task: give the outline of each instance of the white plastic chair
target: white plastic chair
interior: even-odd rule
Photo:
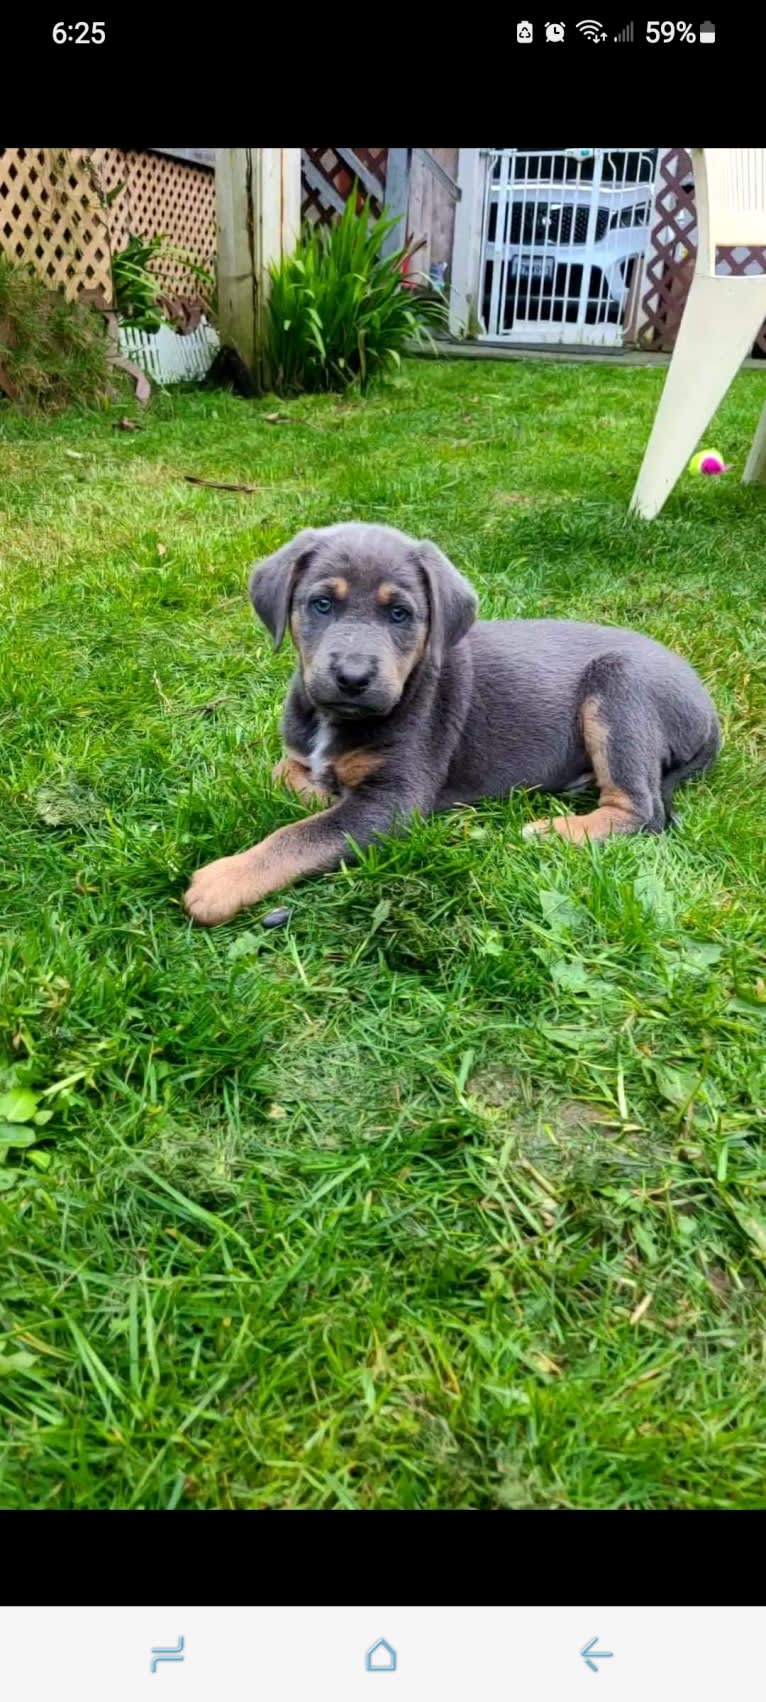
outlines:
[[[766,319],[766,273],[740,276],[716,274],[716,250],[720,247],[766,247],[766,148],[690,149],[695,179],[698,232],[697,261],[666,380],[630,507],[646,519],[656,516],[683,471]],[[766,404],[743,476],[745,481],[766,481]]]

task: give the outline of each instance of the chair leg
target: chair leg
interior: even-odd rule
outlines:
[[[764,404],[759,423],[755,434],[750,453],[743,475],[743,482],[755,482],[766,483],[766,404]]]
[[[631,509],[648,520],[658,514],[690,458],[753,343],[766,314],[766,275],[741,277],[694,274],[667,377],[631,503]]]

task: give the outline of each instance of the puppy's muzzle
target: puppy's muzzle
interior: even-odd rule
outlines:
[[[346,658],[335,663],[332,670],[341,700],[360,700],[368,690],[377,675],[377,663],[371,659],[360,659]]]
[[[307,690],[317,707],[328,713],[342,717],[351,717],[365,715],[385,715],[393,708],[399,694],[392,687],[393,682],[387,679],[376,658],[368,654],[347,652],[341,655],[333,655],[325,666],[312,672],[306,679]]]

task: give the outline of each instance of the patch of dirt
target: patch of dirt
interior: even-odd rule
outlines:
[[[534,1101],[534,1093],[529,1080],[513,1068],[501,1064],[496,1066],[491,1065],[482,1067],[466,1083],[467,1094],[480,1101],[484,1107],[495,1109],[512,1107],[516,1110],[530,1110]]]
[[[527,1117],[533,1112],[543,1121],[552,1125],[556,1133],[583,1130],[595,1125],[613,1125],[618,1119],[605,1107],[575,1100],[551,1101],[537,1091],[528,1076],[510,1066],[501,1064],[483,1066],[470,1077],[466,1085],[467,1093],[480,1102],[483,1107],[492,1110],[511,1110],[516,1116]]]
[[[657,1142],[656,1134],[622,1133],[617,1112],[592,1102],[554,1098],[548,1090],[538,1091],[532,1078],[502,1063],[482,1067],[467,1081],[466,1092],[484,1117],[489,1146],[504,1150],[511,1167],[522,1162],[537,1168],[542,1178],[579,1178],[586,1183],[602,1180],[607,1173],[620,1177],[661,1175],[671,1151]]]
[[[555,1123],[558,1129],[567,1130],[586,1128],[595,1124],[613,1124],[617,1121],[616,1117],[605,1108],[588,1102],[570,1101],[557,1102],[553,1108],[550,1120]]]
[[[299,1106],[311,1107],[326,1117],[330,1127],[340,1131],[376,1113],[386,1125],[397,1109],[397,1084],[381,1066],[375,1055],[355,1043],[328,1036],[302,1046],[289,1047],[275,1060],[270,1080],[270,1088],[274,1101],[292,1114]],[[340,1105],[344,1108],[342,1118],[337,1115]]]
[[[529,507],[534,504],[535,498],[529,493],[514,491],[506,491],[502,490],[494,492],[494,501],[501,506],[518,506]]]
[[[728,1302],[731,1296],[733,1286],[727,1272],[721,1267],[707,1265],[705,1269],[706,1280],[717,1298],[723,1302]]]

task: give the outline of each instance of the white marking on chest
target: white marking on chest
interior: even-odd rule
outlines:
[[[329,761],[329,752],[332,736],[332,730],[329,723],[320,717],[311,750],[309,764],[313,778],[317,783],[321,782]]]

